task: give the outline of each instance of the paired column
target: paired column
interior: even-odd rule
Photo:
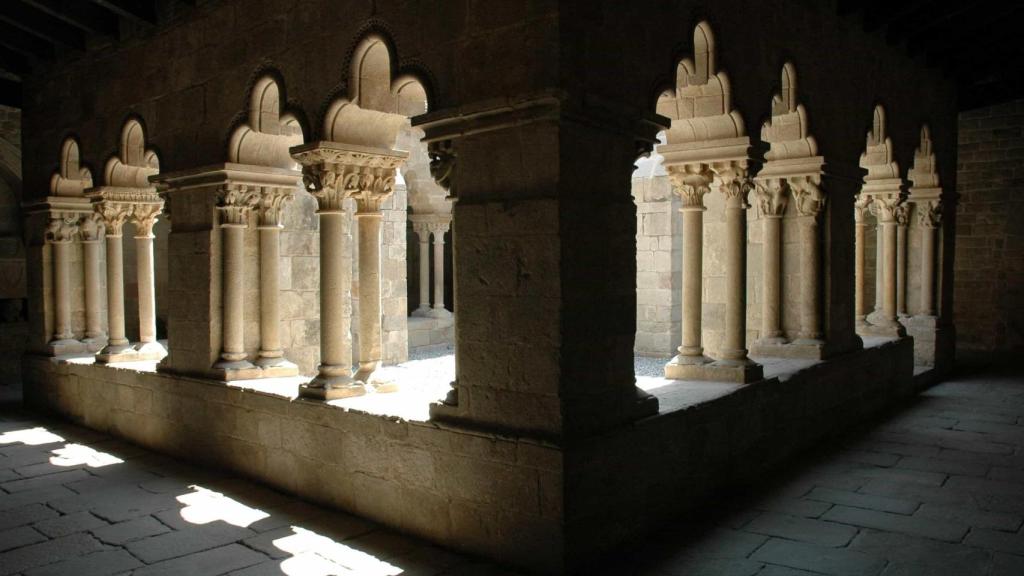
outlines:
[[[819,218],[826,205],[826,199],[818,184],[808,179],[794,183],[793,192],[800,221],[801,273],[801,284],[800,331],[794,345],[805,345],[818,346],[822,345],[821,301],[819,280],[821,273]]]
[[[907,291],[907,236],[910,207],[909,203],[903,203],[896,207],[894,214],[897,228],[896,237],[897,254],[896,273],[896,306],[897,316],[901,318],[908,316],[906,299]]]
[[[747,210],[749,206],[746,200],[754,185],[745,167],[733,166],[719,173],[722,180],[721,188],[726,197],[726,224],[725,229],[726,243],[726,327],[722,350],[717,364],[742,369],[730,378],[745,382],[760,379],[762,375],[761,367],[749,359],[746,347],[746,314]]]
[[[155,286],[154,253],[153,243],[154,237],[153,228],[163,208],[163,202],[136,204],[133,208],[131,217],[135,228],[137,281],[139,309],[139,342],[135,347],[138,360],[160,360],[166,355],[166,349],[157,341],[156,332]]]
[[[920,316],[932,319],[937,317],[935,300],[936,286],[936,275],[935,271],[937,234],[941,226],[941,205],[939,201],[931,201],[925,204],[918,204],[918,210],[922,234],[921,271],[921,291]]]
[[[894,336],[905,336],[905,331],[897,320],[897,231],[896,210],[902,202],[902,198],[898,194],[876,195],[873,200],[882,231],[882,257],[879,261],[878,268],[881,277],[882,297],[882,304],[881,313],[873,323],[873,331],[881,335]]]
[[[711,361],[703,355],[702,334],[703,233],[704,196],[709,193],[714,174],[705,166],[697,165],[671,166],[669,172],[674,194],[680,195],[683,238],[682,255],[682,287],[681,344],[678,349],[678,354],[665,367],[665,378],[676,379],[686,378],[690,373],[685,366],[700,365]]]
[[[435,317],[450,317],[451,313],[445,308],[444,283],[444,236],[448,231],[450,227],[450,215],[449,219],[433,222],[429,226],[431,232],[433,236],[434,266],[434,292],[433,309],[431,315]]]
[[[134,358],[134,351],[126,337],[124,303],[123,235],[123,226],[130,214],[132,207],[128,204],[103,201],[97,205],[98,213],[102,216],[105,226],[107,306],[108,330],[108,343],[97,356],[97,361],[103,363],[125,361]]]
[[[283,227],[283,208],[294,198],[294,190],[289,188],[263,187],[261,191],[258,226],[260,242],[260,333],[261,341],[259,354],[255,364],[261,368],[265,377],[289,376],[298,374],[297,366],[285,359],[280,332],[280,272],[279,268],[280,256],[280,232]]]
[[[424,221],[413,221],[413,230],[417,234],[419,242],[419,306],[411,315],[421,317],[430,315],[430,268],[429,253],[430,231],[428,222]]]
[[[54,314],[53,335],[48,347],[52,355],[57,355],[81,351],[81,343],[74,339],[71,322],[71,289],[70,266],[72,243],[79,230],[79,215],[75,213],[56,212],[51,213],[45,236],[46,243],[50,244],[53,263],[53,294]]]
[[[382,314],[381,291],[381,233],[383,217],[380,206],[386,197],[370,193],[362,193],[356,197],[357,210],[355,216],[357,224],[359,269],[359,343],[357,380],[369,383],[374,372],[380,367],[382,359]]]
[[[217,209],[220,216],[222,277],[221,303],[222,311],[222,339],[220,359],[214,366],[228,380],[240,379],[258,376],[258,370],[247,358],[244,346],[244,262],[245,258],[244,235],[251,213],[260,200],[259,191],[243,184],[228,183],[220,189]]]
[[[763,292],[761,337],[758,341],[758,346],[778,346],[786,343],[781,324],[781,289],[782,221],[788,202],[788,182],[781,178],[774,178],[758,185],[756,191],[763,221]]]
[[[100,245],[104,232],[104,225],[101,216],[94,212],[82,216],[80,223],[80,235],[83,246],[83,264],[85,311],[85,318],[86,326],[85,337],[82,341],[90,352],[98,352],[105,344],[105,336],[102,326],[102,316],[100,269]]]
[[[855,315],[856,329],[859,331],[867,327],[867,305],[865,292],[866,280],[866,231],[867,227],[866,216],[870,209],[871,197],[862,193],[857,196],[854,205],[855,235]]]

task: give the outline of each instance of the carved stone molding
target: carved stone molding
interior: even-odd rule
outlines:
[[[447,194],[446,199],[457,200],[457,193],[455,186],[454,175],[457,162],[457,154],[451,140],[444,140],[429,143],[428,148],[428,153],[430,160],[429,168],[431,176],[440,187],[445,190]]]
[[[755,193],[762,217],[783,217],[788,203],[790,186],[786,179],[779,178],[774,178],[766,180],[759,180],[755,182],[756,186]]]
[[[721,181],[720,188],[725,195],[726,199],[726,208],[739,209],[748,209],[750,206],[747,202],[750,192],[756,188],[753,180],[745,168],[733,166],[718,172]]]
[[[942,224],[942,206],[941,201],[931,201],[924,203],[918,203],[916,212],[918,214],[920,226],[927,228],[939,228]]]
[[[258,188],[243,184],[227,183],[220,189],[217,208],[221,215],[221,226],[247,226],[250,213],[254,210],[260,200],[260,196]]]
[[[294,199],[294,189],[290,188],[262,187],[258,209],[258,224],[260,227],[275,228],[279,228],[283,227],[283,217],[284,207]]]
[[[872,202],[872,197],[862,193],[855,198],[854,209],[855,222],[858,224],[863,224],[865,214],[870,210],[870,206]]]
[[[82,242],[97,242],[103,239],[105,230],[105,224],[101,215],[95,212],[82,215],[79,222],[79,231]]]
[[[886,223],[891,222],[896,222],[896,214],[904,199],[898,195],[892,194],[890,195],[877,195],[872,198],[870,209],[880,222]]]
[[[706,209],[702,198],[710,192],[714,174],[706,164],[687,164],[689,165],[668,166],[667,169],[674,193],[681,198],[683,209]]]
[[[50,219],[45,234],[45,239],[47,243],[67,243],[72,242],[79,231],[80,214],[72,212],[55,212],[50,214]]]
[[[905,227],[909,225],[910,213],[910,205],[905,202],[900,204],[894,208],[894,218],[898,226]]]
[[[406,153],[392,150],[374,149],[331,142],[315,142],[310,144],[292,148],[293,157],[303,165],[303,179],[306,189],[316,197],[321,211],[342,211],[344,200],[351,197],[356,200],[359,213],[378,212],[381,205],[394,192],[396,169],[408,158]]]
[[[797,211],[799,215],[815,218],[825,209],[827,201],[827,197],[820,187],[819,183],[809,178],[795,178],[790,180],[791,189],[794,197]]]
[[[105,227],[107,237],[118,237],[122,236],[123,226],[131,214],[132,208],[131,204],[123,202],[115,202],[107,200],[103,200],[95,204],[97,213],[102,217]]]

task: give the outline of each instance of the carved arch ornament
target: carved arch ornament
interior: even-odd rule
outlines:
[[[52,175],[50,183],[50,192],[53,196],[76,197],[82,197],[86,188],[92,187],[92,175],[89,169],[81,165],[81,155],[78,141],[71,137],[67,137],[62,143],[60,153],[58,170]]]
[[[281,86],[273,76],[267,74],[257,79],[251,91],[247,119],[244,124],[235,129],[229,141],[228,162],[289,169],[296,169],[296,163],[288,150],[293,146],[302,144],[304,140],[301,124],[294,114],[284,112]]]

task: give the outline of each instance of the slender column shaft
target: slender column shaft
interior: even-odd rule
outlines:
[[[100,243],[98,239],[83,242],[85,308],[86,330],[85,335],[87,339],[97,339],[103,337],[101,313],[102,308],[100,282]]]
[[[383,215],[378,211],[357,213],[358,226],[359,282],[359,376],[367,377],[380,366],[382,354],[382,331],[380,269],[381,230]]]
[[[112,236],[107,234],[106,241],[107,306],[108,310],[108,329],[109,333],[108,348],[115,346],[125,347],[128,343],[125,332],[123,264],[123,239],[121,235]]]
[[[934,296],[935,292],[935,249],[937,228],[927,227],[922,227],[921,296],[921,314],[927,316],[935,316]]]
[[[136,244],[138,296],[139,303],[140,341],[141,345],[156,342],[155,291],[153,249],[153,234],[149,232],[135,236]],[[241,335],[241,291],[239,290],[237,306],[238,310],[238,334]],[[237,235],[240,250],[242,229],[237,229]],[[238,266],[241,271],[241,258],[239,258]],[[242,285],[240,276],[237,284]],[[242,349],[239,343],[238,351]]]
[[[70,241],[59,241],[51,244],[53,257],[54,273],[54,340],[67,340],[73,338],[71,323],[70,278],[70,253],[72,245]]]
[[[685,208],[681,210],[683,222],[682,279],[682,344],[678,350],[681,356],[701,357],[703,353],[701,327],[703,270],[702,265],[703,243],[703,207],[699,208]]]
[[[725,279],[726,291],[726,323],[722,352],[723,360],[744,360],[748,356],[745,344],[746,327],[746,205],[728,206],[731,201],[727,201],[725,230],[726,240],[726,275]]]
[[[418,231],[419,243],[419,310],[426,310],[430,308],[430,281],[429,242],[429,231]]]
[[[433,232],[434,272],[434,298],[433,307],[436,311],[445,309],[444,287],[444,236],[445,230],[440,229]]]
[[[884,226],[880,220],[876,222],[876,246],[875,269],[875,312],[881,312],[884,307],[884,294],[885,290],[884,285],[884,272],[885,268],[884,263],[884,247],[885,243],[884,236]]]
[[[907,251],[907,225],[898,222],[896,233],[896,305],[897,315],[902,316],[907,315],[906,299]]]
[[[817,217],[811,216],[802,218],[801,229],[801,325],[800,339],[816,340],[821,338],[819,282],[820,270],[820,252]],[[862,231],[862,227],[858,226],[858,231]],[[862,266],[862,261],[857,263]]]
[[[764,263],[764,294],[762,306],[762,339],[781,339],[783,335],[781,328],[781,217],[767,214],[764,218],[764,237],[762,246]]]
[[[858,218],[855,223],[855,317],[857,324],[862,324],[866,322],[867,308],[866,309],[865,286],[866,250],[865,244],[866,238],[866,224],[862,218]]]
[[[245,226],[241,224],[222,224],[223,254],[222,305],[222,359],[226,362],[240,362],[246,359],[243,330],[244,326],[243,308],[244,300],[244,238]]]
[[[883,317],[882,322],[886,325],[893,325],[896,321],[897,309],[896,286],[897,262],[897,234],[895,221],[883,221],[882,225],[883,233],[883,254],[881,271],[883,291],[882,308]]]
[[[320,281],[321,329],[319,374],[312,384],[311,395],[319,395],[312,390],[321,389],[336,389],[321,394],[326,398],[356,395],[364,393],[364,389],[354,383],[352,376],[352,355],[351,322],[352,298],[351,294],[352,276],[351,250],[349,240],[349,219],[346,213],[340,210],[320,210]]]
[[[280,242],[280,227],[275,225],[259,226],[260,246],[260,324],[261,346],[259,354],[261,359],[275,359],[284,357],[280,334],[279,280]]]

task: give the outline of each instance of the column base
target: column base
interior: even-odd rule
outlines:
[[[221,361],[214,365],[212,369],[216,377],[225,382],[241,380],[256,379],[260,377],[261,370],[250,362],[246,360],[240,360],[236,361]]]
[[[445,308],[431,308],[427,316],[433,318],[441,318],[445,319],[450,318],[454,315],[451,312]]]
[[[348,376],[327,376],[320,374],[311,381],[299,386],[299,397],[314,400],[327,401],[366,395],[366,389],[363,383]]]
[[[138,342],[133,348],[136,353],[135,361],[158,361],[163,359],[168,354],[165,348],[160,342],[155,341],[151,342]]]
[[[824,340],[809,338],[799,338],[793,341],[780,345],[764,345],[759,342],[753,345],[750,352],[751,356],[783,358],[792,359],[809,359],[818,360],[825,359],[828,354],[827,346]]]
[[[105,364],[136,361],[139,354],[126,340],[125,343],[117,344],[108,344],[96,357],[96,362]]]
[[[749,360],[718,360],[710,363],[700,364],[674,364],[674,360],[666,365],[666,378],[676,380],[698,380],[739,383],[749,383],[764,379],[762,366]]]
[[[260,355],[254,363],[254,364],[261,369],[261,376],[265,378],[294,376],[299,374],[298,366],[281,356],[264,356]]]
[[[898,322],[894,321],[891,323],[876,324],[870,323],[856,332],[859,334],[878,337],[899,338],[907,336],[906,330],[903,325]]]
[[[772,337],[762,338],[755,341],[751,347],[750,352],[751,356],[783,357],[788,346],[788,340],[780,336],[778,337]]]
[[[47,351],[50,356],[57,356],[77,354],[89,353],[87,346],[81,341],[71,338],[52,340],[47,345]]]
[[[104,349],[107,343],[107,338],[103,335],[98,337],[88,337],[80,341],[86,348],[88,352],[97,353]]]
[[[424,307],[419,307],[409,315],[412,317],[423,318],[432,318],[432,309],[428,306]]]

